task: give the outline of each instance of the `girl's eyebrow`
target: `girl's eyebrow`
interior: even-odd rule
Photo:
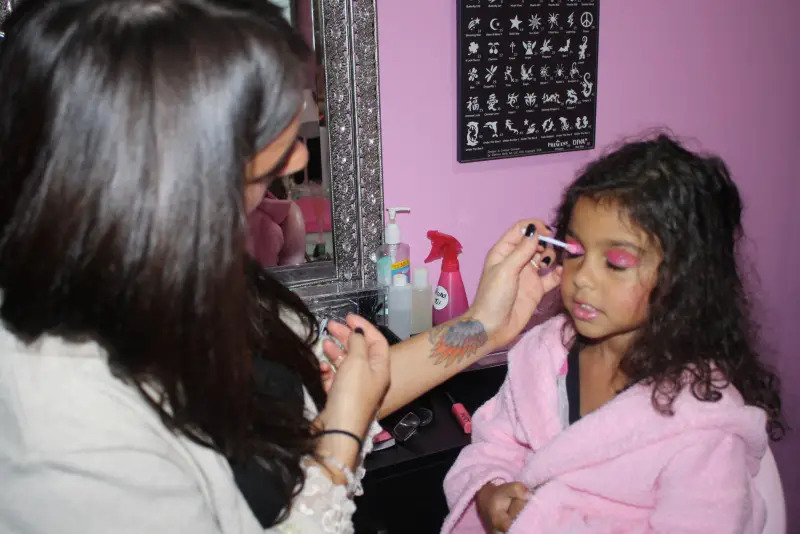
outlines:
[[[612,239],[602,241],[603,245],[607,248],[612,248],[619,247],[631,249],[635,251],[639,254],[643,254],[645,251],[644,249],[635,243],[628,241],[624,240]],[[574,239],[579,242],[583,241],[577,236],[573,230],[567,228],[566,235]]]
[[[609,248],[613,248],[617,247],[628,248],[634,250],[640,254],[644,253],[644,249],[638,245],[632,242],[623,240],[608,240],[603,242]]]

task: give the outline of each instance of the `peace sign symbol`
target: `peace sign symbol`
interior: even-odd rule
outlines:
[[[581,25],[585,28],[586,28],[590,27],[593,23],[593,17],[592,13],[587,11],[587,12],[582,13],[580,19]]]

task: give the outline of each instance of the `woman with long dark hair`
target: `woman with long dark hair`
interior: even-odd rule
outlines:
[[[308,160],[304,146],[296,141],[306,46],[265,0],[25,0],[4,24],[5,39],[0,42],[0,478],[0,531],[32,533],[157,532],[256,532],[272,527],[285,532],[346,532],[351,530],[352,499],[371,421],[412,400],[518,334],[547,290],[558,284],[559,269],[542,278],[528,263],[541,248],[521,232],[531,221],[517,223],[489,253],[474,305],[465,316],[392,348],[368,322],[355,315],[329,328],[348,350],[326,343],[325,350],[338,368],[335,380],[319,369],[315,319],[300,300],[246,256],[246,213],[260,202],[271,179],[301,170]],[[264,500],[270,513],[256,512]]]

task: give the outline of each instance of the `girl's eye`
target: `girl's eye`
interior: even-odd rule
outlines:
[[[565,250],[565,254],[567,258],[575,258],[581,256],[585,254],[585,250],[580,243],[573,239],[568,237],[565,242],[570,246]]]
[[[622,271],[629,268],[633,268],[639,266],[639,258],[633,254],[624,250],[618,249],[613,249],[607,252],[606,257],[608,266],[614,270]]]

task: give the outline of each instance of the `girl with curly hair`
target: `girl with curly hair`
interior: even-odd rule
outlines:
[[[777,440],[784,433],[777,379],[759,359],[757,332],[737,259],[743,203],[723,161],[693,153],[665,135],[652,139],[630,143],[589,165],[565,191],[556,219],[556,236],[569,245],[559,258],[564,267],[561,288],[563,312],[529,332],[510,353],[508,377],[497,395],[477,411],[473,421],[474,435],[444,482],[451,511],[442,532],[499,531],[532,533],[591,532],[670,532],[761,533],[765,520],[764,503],[753,482],[767,449],[768,437]]]

